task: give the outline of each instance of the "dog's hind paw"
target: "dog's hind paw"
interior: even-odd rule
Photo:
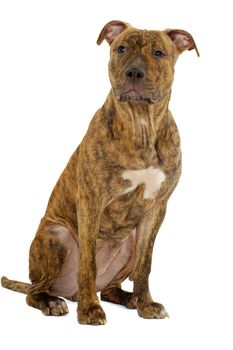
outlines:
[[[67,314],[69,311],[67,306],[64,300],[60,298],[47,295],[48,294],[40,293],[42,294],[34,295],[28,295],[26,300],[28,305],[40,309],[44,315],[49,316],[61,316]]]
[[[48,300],[47,305],[44,305],[41,310],[44,315],[48,316],[50,315],[55,316],[59,316],[64,315],[68,313],[68,308],[64,300],[59,298],[55,298],[52,300]]]

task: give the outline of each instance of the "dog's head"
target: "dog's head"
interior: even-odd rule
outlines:
[[[155,103],[161,99],[164,95],[169,93],[172,85],[174,74],[174,66],[179,54],[186,50],[190,50],[195,49],[199,57],[199,53],[193,38],[189,33],[183,30],[173,29],[168,29],[164,31],[155,31],[139,30],[132,27],[127,23],[119,21],[111,21],[104,26],[97,40],[97,44],[101,44],[104,39],[110,44],[111,49],[111,53],[109,65],[109,74],[114,94],[117,100],[122,101],[139,101],[151,104]]]

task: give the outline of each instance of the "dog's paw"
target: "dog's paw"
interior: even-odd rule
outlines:
[[[41,306],[41,310],[44,315],[49,316],[49,315],[54,316],[59,316],[64,315],[68,313],[68,308],[64,300],[59,298],[57,298],[53,297],[55,298],[48,298],[48,300],[43,302],[43,303]]]
[[[139,306],[137,306],[137,310],[140,317],[147,319],[162,319],[168,317],[170,317],[169,316],[166,310],[163,305],[155,302],[152,302],[152,303]]]
[[[87,309],[88,310],[85,310],[78,308],[78,321],[80,324],[97,325],[104,325],[106,322],[106,317],[104,312],[102,308],[99,304],[95,304]]]

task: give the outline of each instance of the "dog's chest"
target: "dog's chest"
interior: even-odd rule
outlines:
[[[154,167],[150,166],[150,167],[142,169],[136,170],[125,170],[122,175],[122,179],[130,181],[130,184],[126,190],[124,190],[123,194],[131,192],[135,190],[139,185],[144,184],[144,188],[143,199],[153,199],[160,188],[162,183],[164,182],[166,177],[163,171],[158,167]]]
[[[121,188],[121,193],[110,201],[103,213],[101,221],[100,230],[103,234],[111,235],[116,238],[122,238],[128,234],[138,223],[145,213],[154,205],[160,189],[166,178],[165,173],[158,167],[149,166],[149,167],[135,170],[129,169],[124,170],[121,175],[121,179],[123,184]]]

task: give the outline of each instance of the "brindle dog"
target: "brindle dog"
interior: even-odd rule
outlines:
[[[7,288],[26,293],[28,305],[38,308],[46,315],[65,315],[68,311],[67,305],[61,297],[78,302],[78,321],[82,324],[104,324],[106,320],[105,314],[99,302],[96,292],[101,291],[101,299],[107,301],[124,305],[128,308],[136,308],[139,315],[144,318],[163,318],[168,315],[163,305],[154,302],[150,294],[148,280],[151,268],[152,252],[155,238],[165,215],[167,201],[177,184],[181,173],[181,157],[179,133],[168,106],[174,74],[174,66],[179,54],[186,50],[197,49],[194,40],[188,32],[181,30],[150,31],[136,29],[126,23],[119,21],[110,21],[101,31],[96,44],[101,44],[104,39],[110,44],[111,54],[109,65],[109,74],[112,88],[103,106],[96,113],[83,140],[70,159],[59,179],[51,195],[45,215],[42,219],[30,249],[30,274],[31,284],[8,280],[6,276],[2,278],[2,285]],[[129,276],[134,285],[132,293],[121,290],[121,284]]]

